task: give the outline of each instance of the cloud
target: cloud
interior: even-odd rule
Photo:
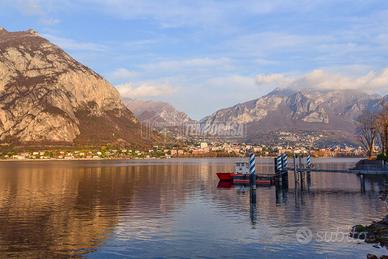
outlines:
[[[157,22],[160,26],[165,28],[187,26],[199,26],[203,28],[209,28],[215,25],[226,26],[230,24],[231,18],[241,14],[260,15],[267,14],[287,5],[284,0],[263,0],[259,2],[254,0],[246,0],[243,5],[238,1],[232,1],[228,0],[219,2],[217,1],[199,0],[193,1],[180,1],[172,0],[158,1],[146,0],[140,1],[132,0],[97,1],[91,0],[85,0],[81,2],[92,4],[97,9],[106,13],[122,19],[150,19]]]
[[[293,79],[288,76],[288,75],[278,73],[274,73],[272,74],[260,74],[256,76],[256,83],[259,85],[269,85],[282,86],[287,85],[291,83]]]
[[[161,70],[165,71],[176,70],[195,69],[197,70],[206,69],[206,70],[212,67],[215,68],[232,69],[232,61],[228,58],[214,58],[204,57],[202,58],[196,58],[176,60],[164,60],[157,62],[143,65],[142,67],[147,70]]]
[[[19,8],[20,11],[26,15],[37,16],[41,16],[45,15],[45,12],[41,5],[40,1],[34,0],[17,0],[13,3]]]
[[[42,17],[44,18],[39,19],[39,22],[45,25],[54,25],[60,23],[60,20],[55,18],[48,18]]]
[[[102,44],[95,43],[91,42],[85,42],[74,40],[75,39],[66,38],[50,34],[43,34],[42,36],[46,38],[55,44],[61,47],[62,48],[69,50],[88,51],[92,51],[99,52],[108,50],[108,47]]]
[[[57,6],[58,2],[59,2],[61,6],[67,1],[43,0],[2,0],[4,5],[16,8],[22,15],[29,16],[38,17],[38,22],[44,25],[48,25],[49,26],[57,24],[61,21],[57,18],[52,17],[51,11]]]
[[[162,1],[146,0],[112,0],[108,1],[96,0],[79,0],[75,1],[63,0],[3,0],[3,1],[16,7],[25,14],[32,15],[50,15],[61,12],[74,13],[74,10],[80,10],[90,12],[96,12],[114,17],[118,19],[134,20],[136,19],[149,20],[163,28],[173,28],[185,26],[195,27],[196,26],[205,29],[213,29],[217,30],[230,28],[236,19],[243,19],[249,17],[260,15],[267,15],[279,11],[283,12],[288,11],[300,12],[310,7],[315,4],[310,1],[302,0],[245,0],[243,5],[240,1],[230,0],[218,1],[204,0],[188,1],[166,0]]]
[[[125,68],[118,68],[118,69],[114,71],[109,74],[109,78],[113,80],[124,81],[128,81],[138,75],[138,72],[132,71]]]
[[[256,77],[256,83],[259,85],[272,85],[276,87],[286,88],[301,89],[311,88],[318,89],[357,89],[369,92],[377,92],[384,93],[388,92],[388,68],[385,68],[379,71],[370,71],[366,73],[354,75],[345,73],[343,74],[333,72],[329,70],[317,69],[302,75],[278,74],[261,74]]]
[[[168,84],[160,84],[149,82],[143,82],[145,83],[135,84],[127,83],[115,86],[118,90],[122,97],[129,98],[141,98],[152,97],[165,96],[172,95],[176,90],[176,88]]]

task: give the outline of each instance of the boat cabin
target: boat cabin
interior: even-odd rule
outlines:
[[[249,164],[246,162],[236,162],[235,165],[235,173],[242,174],[248,174],[249,172]]]

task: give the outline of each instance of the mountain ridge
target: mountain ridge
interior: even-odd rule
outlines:
[[[141,138],[141,128],[139,122],[129,109],[124,106],[117,90],[98,74],[89,68],[77,61],[60,48],[41,36],[33,30],[10,32],[1,28],[0,33],[0,138],[2,145],[97,145],[113,143],[128,144],[141,146],[150,141]]]
[[[336,135],[341,135],[341,141],[344,137],[351,142],[356,143],[355,130],[355,120],[365,109],[372,110],[376,110],[384,98],[383,96],[367,94],[361,91],[355,90],[326,90],[309,89],[295,90],[294,89],[276,89],[265,95],[259,98],[255,99],[226,108],[221,109],[200,120],[201,125],[204,129],[213,128],[219,123],[233,123],[244,124],[246,127],[246,135],[239,141],[267,142],[269,133],[279,131],[299,132],[307,131],[318,132],[320,131]]]
[[[177,126],[187,123],[194,122],[186,113],[179,111],[169,103],[160,101],[135,99],[125,98],[124,97],[123,101],[126,106],[131,110],[140,121],[147,123],[158,123],[172,126],[176,125]]]

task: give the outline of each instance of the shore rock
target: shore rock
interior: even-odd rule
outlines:
[[[388,215],[386,216],[385,216],[383,220],[377,222],[373,222],[370,226],[357,225],[352,228],[352,232],[350,234],[351,237],[361,239],[368,243],[378,243],[382,246],[388,247]]]

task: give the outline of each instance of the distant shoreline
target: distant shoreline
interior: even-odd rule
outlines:
[[[94,161],[123,161],[127,160],[134,161],[140,160],[138,161],[153,160],[169,160],[192,159],[223,159],[227,158],[236,159],[240,158],[241,159],[247,159],[247,157],[239,157],[235,156],[225,157],[218,157],[208,156],[210,157],[202,156],[194,156],[192,157],[182,157],[160,158],[101,158],[97,159],[89,158],[82,158],[60,159],[56,158],[48,159],[0,159],[0,163],[5,162],[40,162],[63,161],[67,161],[71,162],[78,161],[87,161],[85,162]],[[329,158],[336,159],[363,159],[366,157],[317,157],[314,159],[320,159],[324,158],[329,159]],[[257,157],[258,159],[262,158],[266,158],[270,159],[276,158],[273,156],[265,156],[261,157]]]

